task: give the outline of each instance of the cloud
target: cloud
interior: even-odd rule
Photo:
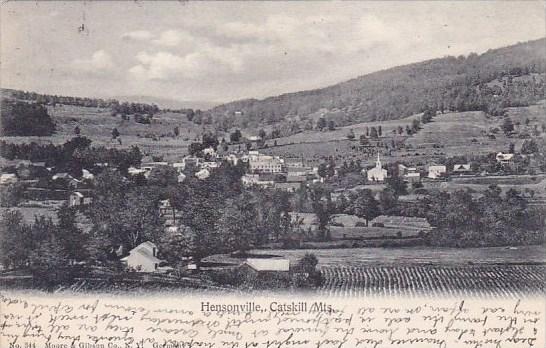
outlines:
[[[110,54],[104,50],[99,50],[94,52],[91,58],[85,59],[75,59],[72,63],[72,67],[78,70],[87,72],[92,73],[101,73],[113,70],[114,64],[112,58]]]
[[[138,31],[133,31],[122,34],[121,39],[125,40],[146,41],[152,39],[153,35],[152,33],[146,30],[136,30]]]
[[[173,47],[177,46],[182,43],[187,44],[191,44],[195,41],[192,35],[185,31],[175,30],[166,30],[161,33],[158,38],[151,41],[158,45],[164,46]]]
[[[129,69],[129,73],[140,80],[176,80],[182,78],[187,78],[194,79],[219,75],[233,74],[241,71],[243,64],[242,58],[234,48],[225,48],[207,45],[205,45],[185,55],[174,54],[170,52],[162,51],[154,53],[149,53],[145,51],[139,52],[135,58],[139,63]]]

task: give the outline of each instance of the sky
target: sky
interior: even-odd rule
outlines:
[[[0,83],[2,87],[36,91],[41,93],[96,97],[133,96],[150,96],[186,101],[226,102],[239,99],[264,97],[302,90],[322,87],[386,68],[445,56],[484,52],[488,50],[546,36],[545,2],[539,1],[456,1],[396,2],[392,1],[326,2],[199,2],[177,1],[148,2],[132,1],[17,2],[11,1],[0,4],[1,52]]]

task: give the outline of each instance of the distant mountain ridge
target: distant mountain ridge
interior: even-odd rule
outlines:
[[[284,94],[259,100],[255,99],[239,100],[214,107],[209,113],[215,122],[236,126],[256,126],[312,117],[318,113],[329,119],[334,119],[337,125],[345,125],[359,122],[397,119],[421,112],[426,109],[466,111],[471,110],[482,110],[492,114],[501,114],[504,107],[527,105],[544,98],[544,81],[546,49],[546,38],[491,50],[479,55],[472,53],[466,56],[440,58],[379,71],[324,88]]]

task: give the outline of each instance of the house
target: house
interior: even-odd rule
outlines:
[[[185,168],[199,168],[200,163],[203,160],[197,157],[187,157],[183,159],[183,161]]]
[[[185,163],[183,162],[179,162],[175,163],[172,163],[172,167],[179,173],[181,173],[185,168]]]
[[[237,165],[239,160],[237,156],[234,154],[231,154],[224,156],[224,160],[225,160],[229,163],[233,165]]]
[[[151,172],[151,170],[142,169],[133,167],[129,167],[128,170],[128,174],[132,176],[138,175],[141,174],[146,178],[148,178]]]
[[[247,259],[242,266],[246,266],[253,271],[260,273],[265,272],[290,272],[290,261],[285,258],[247,258]]]
[[[161,200],[159,201],[159,205],[158,207],[160,216],[161,216],[172,213],[173,212],[173,208],[171,204],[169,199],[165,199],[167,200]]]
[[[210,170],[215,169],[219,167],[219,163],[217,162],[211,161],[207,161],[202,163],[201,162],[200,168],[203,169],[208,169]]]
[[[13,174],[3,173],[1,174],[0,175],[0,183],[1,185],[5,185],[14,184],[18,182],[18,179],[16,175],[17,174]]]
[[[287,192],[292,193],[296,192],[300,189],[301,189],[302,184],[299,182],[288,182],[284,183],[276,183],[274,184],[274,188],[277,189]]]
[[[160,267],[160,264],[165,261],[158,258],[158,249],[154,243],[148,241],[143,243],[142,243],[130,251],[128,256],[121,259],[122,262],[126,263],[127,267],[135,270],[139,272],[164,272],[173,268],[167,267]]]
[[[377,157],[376,166],[366,172],[368,181],[381,182],[382,182],[386,179],[388,174],[387,170],[382,168],[382,165],[380,159],[379,154],[378,152]]]
[[[249,169],[251,172],[262,173],[281,173],[284,162],[279,156],[273,156],[265,155],[261,154],[256,151],[250,151],[248,157]]]
[[[438,179],[445,176],[447,173],[447,167],[444,165],[430,165],[428,168],[428,178],[433,179]]]
[[[53,181],[58,180],[65,180],[69,181],[73,179],[74,179],[70,174],[63,172],[61,173],[57,173],[52,176],[52,179]]]
[[[82,169],[82,178],[86,180],[92,180],[94,179],[94,175],[89,171],[85,169]]]
[[[290,173],[289,173],[286,178],[286,182],[289,183],[303,183],[307,181],[307,175],[294,175]]]
[[[241,181],[243,185],[243,186],[248,187],[254,186],[267,187],[271,187],[275,184],[274,181],[270,180],[261,180],[259,174],[246,174],[241,177]]]
[[[504,165],[509,164],[510,164],[513,159],[514,155],[514,154],[509,153],[505,153],[499,152],[498,154],[497,152],[496,158],[497,162]]]
[[[68,201],[70,207],[84,205],[89,204],[93,201],[91,197],[86,197],[83,193],[79,191],[75,191],[70,194]]]
[[[210,171],[209,170],[205,168],[195,173],[195,175],[198,179],[203,180],[207,179],[210,175]]]
[[[177,182],[179,183],[183,182],[186,178],[186,175],[182,173],[180,173],[177,177]]]
[[[455,164],[453,168],[453,173],[464,174],[470,173],[472,172],[471,168],[471,164]]]
[[[206,148],[202,151],[205,156],[216,157],[216,152],[213,147],[209,147],[207,148]]]
[[[420,182],[421,180],[421,176],[419,172],[408,172],[403,176],[404,180],[405,181],[411,183]]]

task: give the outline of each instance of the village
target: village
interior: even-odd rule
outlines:
[[[476,178],[483,180],[502,177],[511,178],[516,165],[515,154],[501,151],[492,154],[498,173],[487,173],[468,162],[454,163],[449,165],[432,162],[422,166],[415,166],[389,161],[389,156],[369,146],[361,146],[365,160],[341,165],[325,158],[318,167],[308,163],[305,158],[287,158],[262,153],[260,149],[251,150],[263,139],[253,135],[246,142],[252,144],[241,151],[241,146],[233,147],[237,151],[226,151],[217,146],[204,147],[205,139],[193,154],[184,156],[179,162],[155,161],[142,161],[126,168],[123,180],[142,185],[151,180],[165,181],[168,185],[182,185],[187,181],[208,182],[226,166],[241,169],[236,179],[244,191],[277,191],[287,195],[289,200],[297,200],[319,187],[327,188],[323,196],[318,198],[310,209],[288,209],[290,232],[281,239],[269,233],[260,244],[247,245],[264,249],[287,248],[338,248],[390,246],[413,246],[426,244],[428,234],[435,229],[425,218],[403,213],[403,209],[394,209],[397,204],[413,205],[426,196],[427,190],[445,187],[450,183]],[[77,178],[66,172],[58,172],[44,162],[22,160],[16,165],[4,167],[0,180],[2,187],[21,187],[19,207],[47,206],[59,207],[63,205],[78,212],[79,217],[93,202],[96,176],[107,170],[119,171],[112,163],[99,162],[88,168],[81,168],[81,175]],[[264,257],[260,254],[243,253],[243,258],[220,254],[212,254],[197,260],[190,253],[178,255],[176,265],[162,258],[161,249],[153,241],[145,240],[130,249],[121,244],[115,246],[114,259],[127,272],[167,274],[179,273],[181,268],[187,273],[238,267],[242,267],[256,274],[291,274],[298,266],[285,257]],[[163,228],[166,234],[181,233],[184,229],[184,213],[167,198],[156,201],[156,213],[161,222],[157,228]],[[357,204],[361,191],[369,195],[361,208],[349,206]],[[82,218],[79,227],[89,232],[92,228],[88,218]],[[311,270],[307,270],[307,276],[313,272],[318,261],[309,255]],[[317,201],[326,202],[323,210],[314,206]],[[339,178],[352,173],[350,181]]]

